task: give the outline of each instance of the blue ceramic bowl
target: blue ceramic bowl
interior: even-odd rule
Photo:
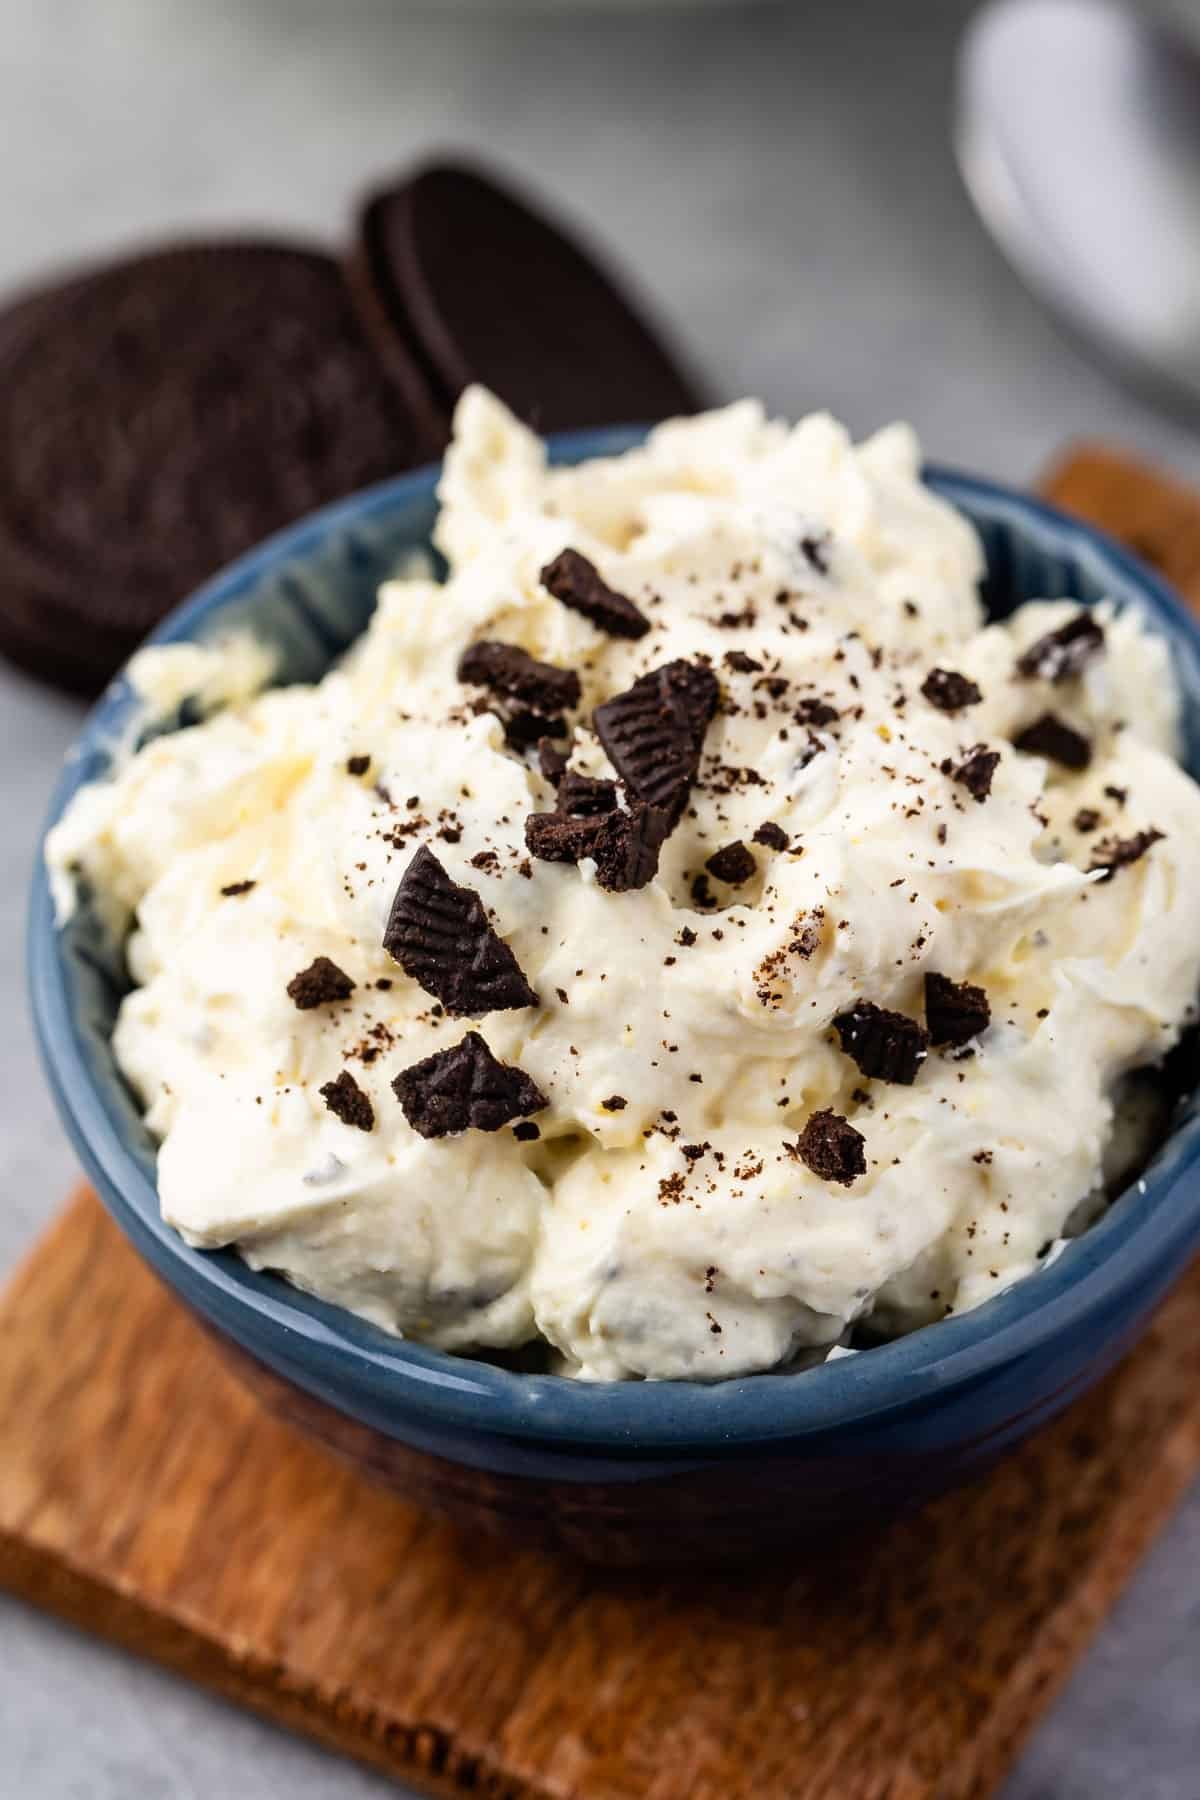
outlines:
[[[33,1009],[49,1081],[82,1162],[113,1216],[155,1270],[214,1332],[273,1405],[424,1505],[523,1539],[612,1562],[754,1553],[864,1515],[875,1520],[963,1479],[1053,1415],[1115,1362],[1200,1241],[1200,1119],[1186,1106],[1144,1179],[1051,1266],[978,1309],[884,1346],[808,1370],[724,1382],[593,1384],[519,1373],[407,1343],[248,1267],[233,1253],[190,1250],[159,1218],[154,1147],[115,1068],[108,1038],[125,979],[87,911],[58,933],[40,860],[33,887],[29,945]],[[245,623],[278,646],[284,679],[314,680],[364,627],[379,583],[407,550],[429,542],[438,470],[428,467],[325,509],[238,561],[171,616],[152,641],[200,640]],[[1189,763],[1200,770],[1200,628],[1156,576],[1100,534],[1044,505],[983,480],[932,469],[928,482],[972,519],[987,550],[986,604],[998,616],[1029,597],[1110,598],[1139,607],[1153,629],[1167,636],[1186,697]],[[109,745],[130,721],[134,696],[119,678],[90,717],[51,804],[53,824],[81,784],[105,773]],[[637,443],[633,429],[560,438],[553,458],[570,463]]]

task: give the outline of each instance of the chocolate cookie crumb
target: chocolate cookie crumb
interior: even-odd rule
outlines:
[[[373,1129],[375,1118],[372,1102],[348,1070],[343,1070],[335,1080],[323,1084],[319,1091],[329,1110],[345,1124],[369,1132]]]
[[[1102,814],[1096,808],[1080,808],[1075,814],[1072,822],[1075,830],[1082,834],[1089,834],[1098,828],[1102,821]]]
[[[965,787],[978,804],[984,802],[990,794],[995,770],[1001,760],[1000,753],[978,744],[970,751],[962,762],[950,771],[955,782]]]
[[[729,886],[740,886],[751,880],[757,872],[757,863],[752,853],[741,840],[735,840],[717,851],[706,860],[705,868],[717,879]]]
[[[397,1076],[391,1084],[409,1124],[420,1135],[431,1140],[469,1129],[496,1131],[513,1120],[540,1111],[550,1102],[523,1070],[498,1062],[479,1033],[472,1030],[456,1045],[416,1063]]]
[[[257,884],[254,879],[244,879],[223,886],[220,890],[221,897],[235,897],[243,895],[253,890]]]
[[[780,852],[786,851],[789,847],[790,841],[788,833],[774,821],[765,821],[757,827],[752,836],[753,842]]]
[[[1017,735],[1013,741],[1017,750],[1042,756],[1076,772],[1086,769],[1090,765],[1092,752],[1090,741],[1055,714],[1048,711]]]
[[[1093,854],[1087,872],[1103,870],[1102,881],[1111,881],[1118,869],[1138,862],[1154,844],[1164,839],[1165,833],[1152,827],[1124,839],[1113,837],[1103,839],[1093,847]]]
[[[495,641],[480,641],[469,646],[461,656],[457,670],[459,681],[484,687],[542,715],[553,715],[577,706],[581,697],[580,677],[572,670],[559,668],[535,659],[519,647]]]
[[[601,1103],[602,1109],[610,1113],[615,1113],[624,1110],[628,1103],[624,1096],[617,1094],[613,1094]]]
[[[650,628],[650,622],[632,601],[606,584],[593,564],[578,551],[567,548],[541,570],[539,579],[548,592],[569,609],[579,613],[607,635],[631,639],[641,638]]]
[[[982,691],[974,681],[959,672],[939,667],[930,670],[921,686],[920,692],[927,701],[939,710],[949,713],[954,713],[980,702],[983,698]]]
[[[595,860],[598,883],[609,892],[624,892],[644,887],[657,872],[660,849],[667,834],[666,814],[635,800],[626,811],[618,809],[592,816],[572,817],[559,812],[528,815],[525,824],[525,842],[532,855],[544,861],[576,864],[587,858]]]
[[[795,722],[803,726],[821,728],[835,723],[840,717],[838,709],[819,698],[810,696],[802,699],[795,708],[793,715]]]
[[[1082,610],[1062,626],[1038,639],[1017,659],[1017,673],[1024,678],[1038,678],[1057,684],[1078,675],[1088,662],[1104,649],[1105,638],[1103,629],[1089,610]]]
[[[568,758],[564,752],[557,748],[550,738],[544,737],[537,744],[538,767],[543,777],[553,786],[557,788],[567,768]]]
[[[538,1001],[508,945],[495,932],[475,891],[454,883],[433,853],[424,845],[415,853],[396,891],[382,946],[426,992],[442,1002],[451,1014],[481,1015],[492,1011],[536,1006]]]
[[[989,1001],[984,988],[966,982],[957,983],[936,972],[928,972],[925,977],[924,990],[926,1020],[931,1041],[938,1046],[961,1046],[981,1033],[990,1023],[991,1014]]]
[[[820,1179],[848,1187],[866,1171],[865,1138],[846,1118],[829,1108],[811,1114],[794,1149],[801,1161]]]
[[[354,981],[327,956],[318,956],[307,968],[295,975],[287,985],[287,993],[299,1010],[310,1010],[325,1004],[347,1000],[355,988]]]
[[[760,672],[763,667],[762,663],[756,661],[743,651],[735,649],[725,652],[722,661],[732,672],[749,673]]]
[[[714,910],[717,905],[717,900],[711,889],[709,879],[706,873],[700,872],[692,880],[690,886],[690,896],[694,906],[702,910]]]
[[[500,715],[506,743],[511,747],[522,752],[546,738],[565,738],[568,734],[567,720],[561,715],[548,717],[542,713],[522,708],[505,716]]]
[[[371,759],[368,754],[356,754],[348,758],[346,765],[347,773],[355,778],[364,775],[370,767]]]
[[[513,1126],[513,1136],[515,1140],[528,1142],[538,1140],[541,1135],[540,1128],[533,1120],[521,1120]]]
[[[816,572],[822,575],[828,575],[830,567],[831,537],[827,531],[819,534],[807,534],[800,539],[800,550],[805,559]]]
[[[911,1085],[928,1054],[929,1034],[915,1019],[864,1000],[836,1016],[832,1022],[840,1040],[842,1049],[856,1064],[864,1075],[901,1085]]]
[[[557,811],[572,817],[592,817],[615,810],[618,803],[616,783],[594,778],[566,769],[558,785]]]
[[[705,733],[717,707],[720,693],[715,675],[704,665],[677,659],[639,678],[629,689],[611,698],[594,710],[593,727],[614,768],[637,798],[668,813],[672,828],[681,815],[698,768]]]

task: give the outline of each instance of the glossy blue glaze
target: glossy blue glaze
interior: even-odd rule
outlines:
[[[248,1354],[273,1391],[327,1437],[352,1421],[369,1432],[344,1448],[449,1510],[509,1529],[520,1512],[537,1537],[629,1561],[653,1552],[652,1536],[687,1515],[678,1553],[709,1553],[731,1511],[752,1534],[769,1521],[786,1533],[862,1509],[877,1513],[961,1477],[1059,1408],[1116,1357],[1200,1241],[1200,1113],[1189,1104],[1144,1180],[1053,1265],[980,1308],[874,1350],[794,1374],[765,1375],[710,1386],[694,1383],[589,1384],[525,1375],[406,1343],[244,1265],[235,1254],[192,1251],[160,1220],[152,1144],[114,1067],[108,1040],[123,976],[85,908],[64,933],[57,932],[40,860],[30,904],[29,959],[34,1017],[49,1079],[82,1163],[115,1218],[155,1269],[220,1336]],[[437,471],[429,467],[325,509],[238,561],[172,615],[151,641],[202,640],[244,624],[278,648],[281,680],[314,680],[362,629],[379,585],[406,551],[429,543]],[[1106,537],[1041,503],[983,480],[933,468],[927,480],[975,522],[987,554],[986,604],[998,616],[1028,598],[1065,596],[1135,605],[1168,640],[1186,698],[1188,763],[1200,772],[1200,628],[1160,580]],[[48,823],[55,822],[81,783],[104,774],[110,745],[131,723],[134,696],[119,678],[93,710],[54,797]],[[643,434],[633,429],[565,436],[552,445],[553,460],[568,462],[629,447]],[[488,1471],[486,1491],[467,1507],[459,1491],[469,1470]],[[429,1481],[414,1480],[405,1447],[429,1461]],[[572,1482],[582,1498],[565,1529],[560,1519]],[[630,1483],[643,1490],[638,1508],[621,1506]],[[407,1466],[388,1468],[389,1443]]]

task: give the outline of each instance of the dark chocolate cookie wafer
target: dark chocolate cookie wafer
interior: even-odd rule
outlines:
[[[25,298],[0,317],[0,647],[35,673],[81,690],[96,689],[170,607],[227,560],[310,509],[438,452],[380,374],[332,258],[305,249],[273,243],[227,243],[179,247],[102,267]]]
[[[424,990],[441,1002],[451,1014],[480,1016],[492,1011],[537,1006],[538,998],[522,972],[510,947],[495,931],[476,892],[454,882],[428,846],[421,846],[412,858],[394,897],[383,939],[384,948]]]
[[[594,729],[612,765],[639,799],[668,813],[672,827],[679,820],[698,769],[705,733],[719,702],[719,685],[710,668],[702,664],[677,659],[638,678],[629,689],[598,705],[593,716]]]
[[[430,1056],[402,1071],[391,1084],[412,1129],[429,1140],[473,1129],[494,1132],[513,1121],[547,1108],[549,1098],[521,1068],[499,1062],[479,1033],[471,1030],[458,1044]]]
[[[406,399],[409,368],[416,357],[431,387],[449,407],[466,385],[482,381],[539,431],[657,419],[697,409],[697,391],[648,323],[585,249],[514,193],[471,167],[447,164],[427,167],[410,180],[370,197],[361,214],[358,242],[347,266],[348,281],[365,325],[389,369],[398,357]]]
[[[840,1040],[843,1052],[853,1060],[865,1076],[902,1085],[912,1085],[928,1054],[929,1034],[919,1022],[901,1013],[883,1008],[870,1001],[858,1000],[854,1006],[837,1015],[832,1022]]]

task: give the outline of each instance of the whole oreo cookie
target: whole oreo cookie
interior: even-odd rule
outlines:
[[[361,213],[358,242],[347,264],[348,279],[363,321],[386,367],[398,370],[407,401],[414,360],[448,409],[470,382],[483,382],[539,432],[661,418],[698,409],[697,391],[637,309],[581,246],[516,194],[471,167],[450,164],[428,166],[410,180],[371,196]]]
[[[35,674],[85,692],[99,687],[167,610],[222,564],[312,508],[436,454],[439,449],[383,379],[333,259],[289,244],[231,242],[178,247],[101,267],[23,299],[0,318],[0,648]]]

